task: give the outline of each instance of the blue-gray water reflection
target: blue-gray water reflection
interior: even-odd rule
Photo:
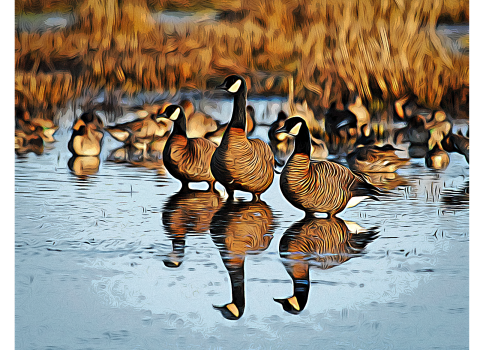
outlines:
[[[198,191],[177,194],[181,184],[158,166],[138,167],[106,161],[108,153],[121,145],[106,135],[97,170],[93,160],[73,160],[69,170],[68,131],[64,128],[56,136],[57,142],[46,147],[41,157],[31,153],[15,159],[16,343],[17,349],[48,348],[82,349],[261,348],[393,348],[468,348],[468,224],[469,168],[463,156],[452,152],[449,167],[443,171],[427,170],[422,159],[414,159],[390,181],[402,179],[392,196],[378,202],[366,201],[341,213],[338,227],[357,233],[355,227],[365,228],[365,240],[353,241],[357,236],[341,230],[321,253],[335,267],[323,270],[321,260],[307,259],[310,286],[307,301],[299,314],[288,313],[274,299],[287,298],[295,294],[291,260],[284,242],[301,236],[290,237],[287,231],[305,223],[302,212],[292,207],[280,194],[277,174],[270,189],[261,196],[265,204],[249,204],[250,195],[239,193],[239,202],[225,203],[221,186],[217,186],[220,194],[205,192],[206,184],[191,186]],[[231,319],[212,306],[222,307],[235,303],[226,315],[243,314]],[[261,127],[256,135],[267,135]]]

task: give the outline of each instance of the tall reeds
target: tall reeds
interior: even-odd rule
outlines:
[[[275,94],[288,92],[287,78],[291,75],[295,81],[295,95],[306,100],[314,107],[327,108],[331,102],[357,91],[367,102],[381,99],[390,101],[407,93],[415,94],[421,103],[431,107],[439,107],[446,99],[465,104],[465,89],[468,95],[469,77],[468,56],[443,47],[435,29],[439,18],[448,18],[455,21],[468,20],[468,1],[434,0],[329,1],[325,0],[305,0],[297,2],[270,0],[255,2],[240,0],[227,3],[213,0],[205,4],[222,11],[224,20],[214,22],[169,24],[155,22],[149,9],[168,6],[197,8],[202,3],[197,0],[154,1],[86,0],[78,3],[75,10],[79,21],[73,26],[61,31],[49,31],[42,33],[16,32],[15,60],[17,72],[16,89],[25,95],[27,99],[43,97],[43,102],[48,105],[59,104],[82,93],[83,89],[114,91],[120,90],[131,95],[143,90],[175,93],[180,89],[209,89],[227,74],[236,73],[244,75],[253,93]],[[52,81],[55,74],[70,75],[69,92],[62,92],[53,99],[47,77]],[[24,84],[33,77],[45,80],[34,84]],[[30,101],[29,106],[40,105],[39,101]],[[46,92],[41,93],[38,86],[44,86]]]

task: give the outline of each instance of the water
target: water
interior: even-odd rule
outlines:
[[[463,156],[452,153],[449,167],[443,171],[427,170],[422,159],[413,159],[410,166],[397,172],[410,183],[393,190],[393,196],[380,202],[366,201],[340,214],[341,220],[335,225],[318,220],[313,223],[302,221],[303,213],[292,207],[280,193],[277,174],[272,185],[262,196],[265,204],[253,206],[241,201],[232,206],[226,205],[223,198],[209,194],[175,195],[181,185],[161,168],[149,169],[104,161],[110,151],[121,145],[106,135],[97,174],[77,177],[66,167],[71,154],[66,150],[70,132],[62,127],[55,136],[58,142],[47,147],[41,157],[33,154],[15,158],[15,312],[16,348],[21,349],[282,349],[315,348],[355,349],[468,349],[469,167]],[[299,227],[305,231],[326,229],[323,238],[332,243],[318,256],[293,254],[295,245],[302,243]],[[294,314],[284,311],[281,304],[272,299],[287,299],[294,294],[293,278],[304,282],[307,270],[310,283],[307,301],[302,313]],[[243,313],[238,320],[228,320],[215,308],[232,302],[232,298],[245,302]],[[248,201],[250,194],[238,192],[236,198]],[[266,135],[265,127],[258,127],[257,136]],[[352,230],[359,230],[358,234],[347,233],[343,222]],[[192,188],[205,189],[207,184],[197,184]],[[322,244],[318,238],[312,244]],[[236,283],[232,294],[232,280]]]

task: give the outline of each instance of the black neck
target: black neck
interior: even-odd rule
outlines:
[[[246,129],[246,100],[247,94],[245,89],[241,87],[239,91],[234,95],[234,106],[233,111],[232,118],[226,130],[233,128],[237,128],[241,129],[245,131]]]
[[[239,308],[245,307],[245,291],[244,282],[245,278],[244,269],[244,263],[242,263],[241,266],[237,266],[233,268],[228,268],[228,272],[230,276],[231,281],[232,295],[232,302]]]
[[[303,121],[298,134],[295,138],[295,146],[294,153],[303,154],[310,156],[311,150],[311,139],[310,132],[305,122]]]
[[[186,137],[187,136],[186,131],[186,118],[184,114],[184,113],[181,112],[177,119],[174,122],[173,130],[172,134],[177,135],[184,136]]]
[[[296,296],[299,305],[301,310],[303,310],[308,300],[308,299],[310,284],[308,273],[306,277],[301,279],[293,279],[294,287],[294,296]]]

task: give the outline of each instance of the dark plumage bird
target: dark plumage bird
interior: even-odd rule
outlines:
[[[347,223],[338,218],[322,219],[311,217],[295,222],[283,235],[280,241],[279,251],[286,269],[292,279],[294,292],[292,297],[274,300],[282,305],[284,310],[293,314],[299,314],[305,307],[308,299],[310,284],[309,271],[310,267],[318,267],[323,270],[332,268],[362,254],[367,244],[377,238],[378,234],[377,230],[367,230],[359,232],[352,231],[349,226],[359,226],[354,223]]]
[[[448,152],[456,152],[465,156],[468,164],[469,162],[469,138],[462,135],[459,130],[458,134],[449,133],[441,142],[443,149]]]
[[[369,197],[376,199],[375,195],[383,194],[380,190],[367,181],[366,176],[360,173],[354,173],[349,169],[339,164],[327,161],[312,162],[310,158],[311,147],[310,134],[305,122],[301,117],[293,117],[286,121],[284,127],[276,132],[288,132],[295,137],[295,148],[280,176],[280,184],[281,190],[286,199],[294,206],[306,212],[307,216],[317,212],[326,213],[328,217],[334,216],[346,207],[352,207],[365,198]]]
[[[20,130],[15,130],[15,153],[18,155],[22,155],[31,152],[33,152],[38,155],[42,154],[44,150],[44,144],[43,139],[40,134],[43,130],[39,127],[35,127],[30,133],[26,133]]]
[[[221,142],[213,155],[211,165],[211,169],[215,179],[224,186],[230,199],[233,199],[234,191],[239,190],[249,192],[253,194],[253,200],[259,200],[260,194],[267,190],[273,181],[274,173],[274,156],[269,146],[261,140],[257,139],[248,140],[246,136],[246,107],[247,87],[244,79],[237,75],[233,75],[226,78],[224,82],[218,88],[224,89],[234,95],[234,105],[232,117],[224,134]]]
[[[217,147],[213,142],[203,138],[188,138],[186,131],[186,119],[182,106],[171,105],[166,108],[165,112],[159,115],[157,119],[166,118],[173,121],[173,129],[167,141],[163,150],[163,161],[166,168],[172,176],[176,178],[182,182],[182,189],[187,191],[189,182],[199,182],[204,181],[208,182],[211,190],[214,190],[215,179],[210,168],[212,157]]]
[[[426,122],[424,116],[416,115],[408,120],[407,126],[403,128],[399,129],[395,131],[393,140],[395,144],[402,143],[406,143],[410,142],[411,144],[420,145],[418,144],[426,145],[430,137],[430,133],[426,126]]]
[[[329,109],[325,114],[325,130],[328,148],[330,153],[335,154],[346,149],[351,149],[353,143],[357,136],[357,118],[354,113],[347,109],[345,110],[337,110],[333,102]]]
[[[74,123],[72,135],[68,144],[68,148],[71,153],[76,156],[99,156],[101,149],[101,142],[103,138],[103,132],[101,129],[103,126],[101,119],[95,115],[93,111],[82,113],[82,116]]]

